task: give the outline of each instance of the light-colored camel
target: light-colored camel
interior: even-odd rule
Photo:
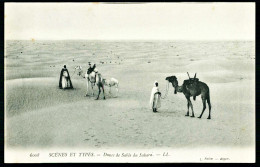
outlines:
[[[118,80],[114,78],[109,78],[111,79],[103,79],[105,83],[106,84],[104,85],[109,87],[109,93],[111,93],[111,87],[115,87],[117,92],[117,96],[118,95],[119,81]]]
[[[92,93],[91,93],[93,97],[94,95],[94,86],[96,82],[96,74],[93,70],[90,74],[87,74],[87,70],[85,74],[83,71],[83,68],[80,66],[76,66],[75,69],[77,71],[77,75],[81,76],[82,78],[87,79],[87,83],[86,81],[87,86],[86,95],[84,96],[88,96],[89,94],[89,84],[91,87]]]
[[[92,96],[94,96],[94,88],[95,84],[98,86],[99,92],[97,99],[99,99],[100,91],[101,91],[100,88],[102,88],[104,96],[104,100],[105,99],[104,88],[104,79],[103,81],[102,77],[100,73],[98,73],[97,69],[96,69],[89,74],[88,75],[86,70],[86,72],[85,75],[81,66],[76,66],[75,69],[77,71],[77,75],[78,75],[86,79],[87,79],[87,91],[85,96],[88,96],[89,86],[90,83],[92,91]]]

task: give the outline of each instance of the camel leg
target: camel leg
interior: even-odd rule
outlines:
[[[109,94],[111,94],[111,86],[109,86]]]
[[[86,95],[87,97],[88,93],[89,82],[87,78],[87,87]]]
[[[201,115],[197,118],[201,118],[206,108],[206,100],[204,96],[200,97],[202,98],[203,105],[203,109]]]
[[[190,96],[186,96],[186,98],[188,102],[188,111],[186,115],[186,116],[190,116],[188,115],[189,113],[189,105],[191,108],[192,112],[192,116],[190,117],[194,117],[193,105],[192,104],[190,98]]]
[[[96,99],[97,101],[99,98],[99,94],[100,96],[101,90],[99,86],[98,87],[99,91],[98,95]]]
[[[211,112],[211,108],[210,97],[208,95],[207,101],[209,109],[209,115],[207,119],[211,119],[211,114],[210,116]]]
[[[189,98],[189,102],[192,110],[192,116],[190,117],[194,117],[194,112],[192,103],[190,99]]]
[[[189,101],[187,99],[187,106],[188,110],[185,116],[189,116]]]
[[[104,86],[102,84],[103,96],[104,96],[103,99],[107,99],[105,97],[104,89]]]
[[[94,87],[93,89],[94,85],[93,83],[91,84],[92,90],[92,96],[94,96]]]
[[[191,107],[192,111],[192,116],[190,117],[194,117],[193,107],[191,102],[190,97],[188,94],[186,97],[187,101],[187,105],[188,109],[187,114],[184,116],[189,116],[189,107]]]

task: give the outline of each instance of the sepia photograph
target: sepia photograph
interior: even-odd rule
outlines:
[[[5,43],[4,68],[5,102],[5,124],[4,131],[5,163],[105,162],[126,163],[140,162],[145,163],[188,163],[192,162],[203,163],[255,163],[255,157],[255,3],[214,2],[208,3],[100,3],[16,3],[6,2],[4,15]]]

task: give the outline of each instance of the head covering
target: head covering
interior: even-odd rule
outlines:
[[[156,80],[154,83],[154,85],[155,87],[157,82],[158,83]]]
[[[96,68],[95,67],[94,72],[98,72],[98,69]]]

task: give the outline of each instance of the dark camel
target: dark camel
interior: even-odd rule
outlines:
[[[209,87],[204,83],[197,80],[199,79],[196,79],[196,75],[195,73],[195,77],[191,79],[191,78],[188,80],[184,80],[183,85],[179,86],[178,87],[178,82],[176,76],[172,76],[166,77],[166,81],[167,80],[173,84],[171,85],[175,88],[174,93],[177,94],[177,92],[183,92],[187,100],[187,104],[188,110],[186,115],[184,116],[189,116],[189,107],[191,107],[192,111],[192,116],[190,117],[194,117],[194,115],[193,106],[190,99],[191,95],[195,101],[197,95],[198,97],[200,94],[202,99],[203,105],[203,109],[201,115],[197,118],[201,118],[206,108],[206,99],[208,104],[209,110],[209,115],[207,119],[211,119],[211,111],[210,94]]]
[[[98,75],[97,78],[96,84],[97,84],[99,90],[98,97],[95,99],[98,100],[99,98],[99,96],[101,92],[101,87],[103,91],[103,97],[104,95],[103,99],[105,100],[106,99],[105,96],[104,88],[105,80],[102,78],[100,73],[96,74]]]

